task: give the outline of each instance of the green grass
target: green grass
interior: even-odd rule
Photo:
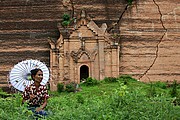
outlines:
[[[119,82],[106,82],[102,81],[98,84],[93,86],[87,86],[80,84],[82,91],[74,92],[60,92],[62,93],[54,92],[49,92],[50,96],[46,110],[50,112],[49,117],[43,118],[49,120],[180,120],[180,106],[178,105],[174,106],[173,102],[176,97],[171,97],[170,92],[172,88],[170,87],[165,88],[161,87],[161,83],[146,84],[127,77],[128,78],[118,78]],[[12,97],[4,98],[0,98],[0,120],[30,120],[32,113],[26,109],[26,105],[21,107],[21,101],[22,99],[21,94],[17,94]],[[177,87],[177,94],[180,90],[179,84]]]

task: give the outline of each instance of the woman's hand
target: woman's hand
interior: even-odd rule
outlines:
[[[30,95],[30,100],[34,99],[35,97],[35,95],[33,94]]]
[[[44,109],[40,107],[37,107],[36,110],[36,112],[38,112]]]
[[[38,112],[42,110],[46,107],[47,103],[47,99],[45,97],[44,102],[40,107],[36,108],[36,112]]]

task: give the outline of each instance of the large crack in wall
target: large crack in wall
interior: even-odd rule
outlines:
[[[113,29],[116,28],[117,25],[119,27],[121,20],[124,14],[127,10],[129,6],[129,4],[127,4],[124,9],[120,15],[120,16],[116,23],[112,26],[107,29],[107,32],[109,32]]]
[[[159,50],[159,46],[167,32],[167,30],[164,25],[162,18],[163,16],[159,6],[155,0],[153,0],[153,2],[157,7],[158,11],[160,15],[160,21],[162,26],[164,30],[164,32],[156,46],[155,58],[154,59],[152,63],[149,67],[139,78],[139,80],[146,75],[147,75],[148,71],[152,68],[156,61],[158,57]],[[147,78],[150,80],[148,77]]]
[[[74,13],[75,15],[74,11],[75,13],[74,9],[75,11],[74,5],[74,1],[72,0],[70,0],[72,11],[72,18],[74,18]]]
[[[72,0],[63,0],[62,2],[64,7],[67,8],[67,11],[71,11],[71,18],[74,18],[75,10],[74,5],[74,1]]]

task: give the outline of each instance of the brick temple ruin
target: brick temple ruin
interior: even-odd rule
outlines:
[[[104,79],[106,77],[117,77],[119,74],[119,52],[120,48],[119,43],[108,38],[108,35],[110,38],[110,34],[107,31],[107,26],[104,22],[99,28],[97,25],[93,20],[89,20],[86,16],[85,11],[82,11],[80,17],[81,18],[77,18],[77,23],[73,26],[66,28],[61,27],[63,26],[59,26],[58,28],[60,32],[60,37],[56,42],[52,40],[49,41],[51,47],[50,54],[50,59],[51,79],[50,86],[52,90],[56,89],[57,83],[61,83],[72,82],[79,83],[84,79],[91,77],[100,80]]]

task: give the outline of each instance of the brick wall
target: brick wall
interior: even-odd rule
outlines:
[[[103,22],[107,23],[109,32],[112,33],[119,28],[121,36],[120,41],[121,45],[120,68],[120,74],[129,74],[143,81],[150,81],[154,80],[171,81],[175,79],[180,80],[179,63],[180,63],[179,24],[180,20],[179,19],[180,10],[178,9],[179,4],[177,0],[139,0],[134,2],[131,6],[126,9],[126,0],[0,0],[0,87],[7,86],[7,76],[13,65],[23,60],[30,59],[37,59],[43,61],[49,66],[49,50],[48,37],[56,40],[59,36],[59,32],[56,25],[61,22],[62,17],[65,12],[73,16],[77,16],[82,9],[86,10],[87,14],[100,26]]]

